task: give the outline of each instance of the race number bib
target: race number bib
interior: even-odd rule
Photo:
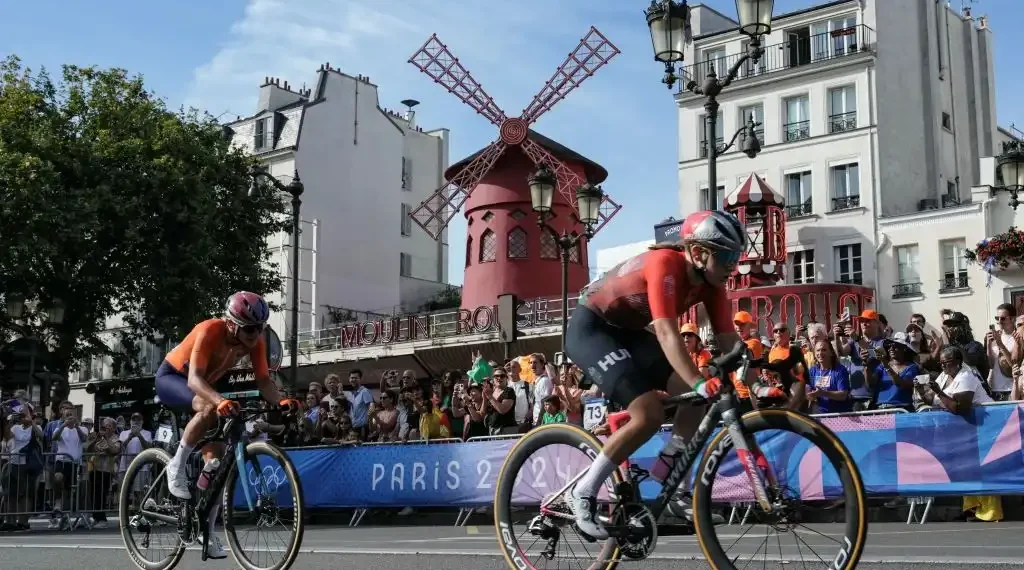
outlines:
[[[162,425],[158,427],[156,436],[156,440],[161,443],[167,444],[171,444],[174,436],[172,426]]]
[[[589,431],[602,424],[607,414],[607,404],[605,398],[593,398],[584,400],[584,405],[583,428]]]

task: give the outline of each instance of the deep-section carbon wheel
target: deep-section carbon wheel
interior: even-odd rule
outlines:
[[[800,562],[800,569],[854,570],[861,555],[867,537],[867,508],[863,482],[850,453],[832,431],[808,416],[782,409],[767,409],[745,415],[742,419],[743,430],[755,443],[754,456],[759,450],[767,461],[765,473],[771,507],[767,512],[753,498],[753,489],[745,472],[740,466],[732,437],[727,430],[721,430],[711,439],[697,468],[693,497],[693,507],[698,540],[711,570],[737,570],[754,561],[750,567],[787,569]],[[740,526],[715,526],[712,521],[713,509],[730,507]],[[792,546],[783,546],[783,533],[791,535]],[[716,534],[726,529],[727,537]],[[777,479],[788,483],[779,486]]]
[[[533,430],[519,439],[508,453],[497,480],[494,505],[495,527],[502,554],[511,569],[560,567],[564,565],[581,570],[613,570],[622,553],[615,538],[599,542],[590,542],[577,531],[566,499],[567,491],[600,452],[601,444],[594,436],[577,427],[566,424],[549,424]],[[598,514],[610,515],[614,507],[610,491],[624,480],[617,469],[598,495]],[[572,559],[566,563],[554,562],[555,557]]]

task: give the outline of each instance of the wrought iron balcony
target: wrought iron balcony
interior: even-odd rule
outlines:
[[[856,111],[853,111],[845,113],[830,115],[829,120],[829,133],[835,133],[853,130],[857,128],[857,115]]]
[[[707,158],[709,153],[709,148],[707,140],[701,140],[700,143],[700,151],[699,149],[700,158]],[[724,144],[724,138],[719,137],[715,139],[716,148],[721,148]]]
[[[921,296],[921,282],[913,282],[911,283],[901,283],[893,285],[893,293],[892,298],[895,299]]]
[[[964,290],[969,288],[969,279],[967,273],[962,273],[958,275],[950,275],[940,279],[939,290],[940,293],[954,292]]]
[[[784,142],[791,142],[808,138],[810,137],[810,121],[808,120],[789,123],[783,125],[783,136]]]
[[[860,206],[859,195],[837,197],[832,199],[832,212],[856,208]]]
[[[749,61],[741,67],[737,81],[786,71],[790,69],[851,56],[870,51],[875,44],[874,29],[864,25],[856,25],[851,27],[813,35],[764,47],[764,53],[757,64]],[[685,95],[689,93],[684,85],[691,80],[701,83],[712,69],[721,77],[744,53],[735,53],[728,56],[684,66],[681,71],[684,80],[680,82],[679,92]]]
[[[813,213],[812,201],[808,201],[803,203],[786,205],[785,210],[787,217],[791,218],[810,215]]]

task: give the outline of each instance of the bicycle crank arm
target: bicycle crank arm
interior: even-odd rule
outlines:
[[[176,526],[179,520],[177,516],[169,515],[147,510],[140,510],[140,514],[144,516],[145,518],[162,522],[167,524]]]

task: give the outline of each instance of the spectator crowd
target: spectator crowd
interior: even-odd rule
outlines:
[[[745,409],[780,405],[810,413],[828,414],[875,410],[968,414],[974,406],[990,402],[1024,399],[1024,316],[1019,317],[1011,304],[997,306],[989,329],[977,333],[963,313],[943,310],[935,327],[918,313],[903,324],[890,324],[884,315],[868,308],[855,317],[845,314],[830,330],[824,323],[806,322],[792,329],[785,321],[772,325],[769,337],[759,337],[753,316],[743,310],[734,315],[734,328],[758,360],[785,361],[794,349],[802,351],[805,363],[794,366],[792,383],[767,370],[756,370],[762,381],[783,389],[785,400],[757,401],[739,378],[730,378]],[[360,369],[350,369],[345,379],[334,372],[308,386],[299,425],[287,425],[271,412],[247,425],[252,438],[271,439],[284,446],[353,445],[457,441],[490,436],[515,436],[543,424],[562,422],[576,424],[598,435],[608,434],[608,411],[617,411],[594,384],[587,387],[581,370],[569,361],[555,366],[540,352],[499,362],[486,360],[479,353],[472,356],[468,370],[450,370],[437,378],[421,379],[412,370],[384,372],[379,379],[366,378]],[[0,531],[28,530],[28,513],[49,513],[49,528],[65,528],[69,525],[103,526],[116,501],[119,483],[132,457],[154,444],[173,449],[182,418],[155,417],[147,430],[141,413],[119,418],[79,418],[70,402],[63,402],[55,419],[47,421],[22,392],[7,400],[0,419]],[[710,374],[709,362],[721,352],[713,337],[703,338],[694,323],[680,327],[684,343],[702,374]],[[963,516],[987,522],[1003,519],[1000,497],[967,497]],[[67,511],[86,513],[71,521]]]

